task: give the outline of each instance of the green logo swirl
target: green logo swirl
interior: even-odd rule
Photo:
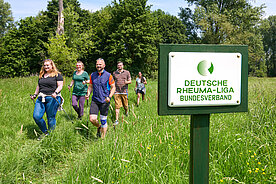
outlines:
[[[205,60],[204,60],[200,62],[199,63],[197,67],[197,69],[200,75],[205,76],[207,76],[213,73],[214,69],[214,67],[212,63],[213,62],[209,62]]]

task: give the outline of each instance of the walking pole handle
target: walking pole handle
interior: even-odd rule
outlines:
[[[34,95],[30,94],[30,96],[34,104],[35,104],[34,97]]]
[[[88,130],[89,122],[89,109],[88,111],[89,106],[88,108],[89,103],[89,99],[86,99],[87,103],[87,112],[88,116],[87,121],[87,139],[89,135],[89,128]]]
[[[71,91],[71,87],[73,86],[69,85],[68,86],[69,93]]]

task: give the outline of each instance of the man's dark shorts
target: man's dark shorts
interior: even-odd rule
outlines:
[[[107,116],[108,114],[109,107],[110,103],[100,103],[92,101],[91,103],[90,110],[90,115],[98,115],[99,110],[100,111],[100,115]]]

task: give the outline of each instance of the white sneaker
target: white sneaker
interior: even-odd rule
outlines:
[[[42,133],[37,139],[39,141],[46,137],[47,135],[48,137],[48,133],[46,134]]]
[[[119,124],[118,120],[116,120],[113,124],[114,126]]]

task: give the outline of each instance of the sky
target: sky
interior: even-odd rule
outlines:
[[[39,12],[43,10],[43,11],[47,10],[47,8],[48,0],[4,0],[4,2],[8,2],[11,6],[11,8],[15,21],[17,21],[23,18],[30,16],[36,16]],[[148,5],[152,5],[152,6],[151,10],[155,10],[160,9],[169,14],[177,16],[180,11],[179,12],[179,7],[183,7],[184,8],[189,6],[185,0],[171,0],[173,1],[165,0],[148,0]],[[83,9],[89,10],[93,12],[94,12],[109,4],[111,4],[112,0],[77,0],[80,2],[82,10]],[[263,10],[265,10],[264,18],[266,18],[271,15],[276,15],[276,0],[249,0],[252,5],[255,6],[259,6],[264,3],[267,7]]]

